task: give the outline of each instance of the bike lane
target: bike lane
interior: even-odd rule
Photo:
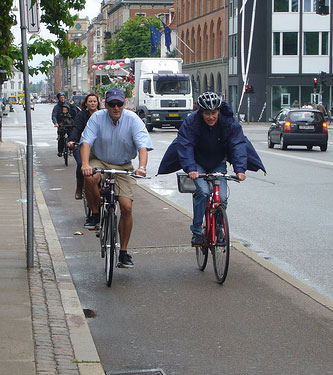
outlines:
[[[70,193],[64,192],[58,196],[48,190],[50,186],[59,186],[72,172],[68,169],[49,176],[54,181],[43,181],[46,200],[83,309],[89,313],[87,320],[103,367],[107,374],[140,373],[138,371],[160,369],[166,374],[199,375],[206,373],[214,375],[233,374],[332,374],[333,360],[331,355],[333,346],[332,331],[332,302],[283,273],[266,261],[234,242],[232,247],[229,273],[226,282],[222,286],[216,283],[210,256],[206,271],[200,272],[197,268],[194,249],[189,245],[191,236],[189,229],[192,216],[139,183],[134,204],[134,225],[129,247],[136,267],[132,270],[116,269],[111,289],[106,287],[103,261],[100,257],[99,244],[94,232],[83,230],[83,236],[72,236],[74,231],[82,228],[83,216],[82,203],[73,201],[74,182],[70,188]],[[62,217],[61,221],[55,219],[60,210]],[[229,218],[230,226],[237,225]]]

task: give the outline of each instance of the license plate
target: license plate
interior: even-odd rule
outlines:
[[[311,126],[305,125],[299,125],[299,129],[304,130],[313,130],[314,128],[314,126],[309,125]]]
[[[180,115],[177,113],[169,113],[169,117],[177,117]]]

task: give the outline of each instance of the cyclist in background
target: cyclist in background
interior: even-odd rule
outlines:
[[[97,95],[93,93],[86,95],[81,105],[81,111],[77,115],[74,120],[73,129],[70,135],[68,144],[69,148],[72,148],[74,143],[79,143],[82,133],[91,115],[95,112],[100,109],[100,104],[99,99]],[[77,164],[76,175],[76,183],[75,199],[82,199],[82,193],[84,178],[82,174],[81,167],[82,165],[80,153],[80,146],[74,148],[73,154]]]
[[[92,215],[85,224],[86,229],[95,229],[99,222],[99,210],[100,194],[98,186],[101,179],[100,174],[92,175],[92,168],[105,169],[113,169],[134,171],[132,160],[138,155],[139,166],[135,171],[137,175],[146,176],[146,167],[148,159],[148,151],[153,149],[150,137],[144,123],[134,112],[124,109],[125,99],[124,93],[119,89],[113,88],[106,92],[105,99],[106,109],[98,111],[91,116],[82,134],[80,142],[81,146],[82,172],[85,177],[85,190],[87,201],[92,211]],[[132,204],[136,182],[135,177],[118,175],[116,179],[116,193],[120,207],[121,214],[118,227],[120,239],[119,263],[125,268],[133,267],[132,257],[127,252],[127,246],[129,241],[133,223],[132,210]]]
[[[198,109],[185,119],[178,132],[178,136],[167,149],[159,167],[158,174],[168,174],[182,168],[195,181],[196,191],[193,197],[193,222],[190,228],[192,232],[191,246],[200,246],[202,242],[202,224],[206,205],[210,193],[208,184],[204,179],[198,178],[200,173],[227,172],[227,161],[231,164],[240,181],[246,180],[245,170],[249,169],[255,171],[261,169],[265,172],[264,166],[252,145],[244,135],[240,124],[235,120],[230,106],[222,100],[221,96],[213,92],[206,92],[199,96],[197,101]],[[220,177],[220,191],[222,204],[226,207],[227,203],[227,181]]]
[[[57,95],[58,103],[53,107],[51,118],[54,125],[54,126],[58,128],[58,156],[60,157],[62,156],[63,146],[63,140],[61,140],[61,138],[59,134],[59,116],[61,115],[62,111],[62,107],[65,103],[69,106],[69,113],[74,121],[75,117],[79,110],[75,105],[71,105],[65,98],[65,94],[61,92],[60,91]],[[61,146],[62,143],[62,148]]]
[[[64,103],[62,107],[62,111],[60,115],[58,117],[58,156],[62,156],[64,148],[64,137],[67,132],[68,137],[70,137],[73,125],[73,121],[72,117],[69,112],[70,110],[70,106],[66,103]]]

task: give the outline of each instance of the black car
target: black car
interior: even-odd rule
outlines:
[[[328,129],[323,114],[319,110],[303,108],[299,109],[287,109],[287,108],[280,111],[275,118],[271,119],[272,123],[268,131],[268,147],[273,148],[275,144],[279,144],[283,150],[286,150],[289,145],[301,145],[306,146],[309,151],[315,146],[319,146],[322,152],[327,150],[328,136]]]

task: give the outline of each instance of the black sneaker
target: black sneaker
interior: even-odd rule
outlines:
[[[60,157],[62,157],[64,155],[60,152],[58,152],[57,156]]]
[[[194,232],[191,240],[191,243],[192,247],[197,247],[202,245],[202,235],[200,234],[196,234]]]
[[[98,229],[99,221],[99,217],[95,215],[91,215],[93,216],[88,217],[85,224],[84,223],[84,228],[92,230],[97,229]]]
[[[134,266],[132,259],[132,256],[126,252],[122,251],[120,251],[119,254],[119,260],[118,267],[121,268],[133,268]]]

